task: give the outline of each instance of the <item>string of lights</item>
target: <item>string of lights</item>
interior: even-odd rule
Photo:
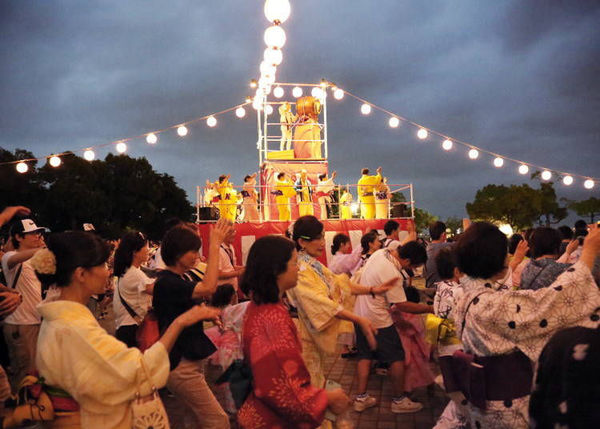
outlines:
[[[29,171],[29,164],[33,162],[40,161],[46,159],[49,165],[53,167],[59,167],[62,163],[61,157],[78,152],[83,152],[83,158],[88,161],[92,161],[96,158],[95,150],[99,149],[103,147],[114,146],[117,153],[122,154],[127,151],[127,143],[135,140],[144,139],[149,145],[154,145],[159,142],[158,136],[163,133],[175,129],[178,136],[183,137],[187,136],[189,131],[188,126],[204,120],[206,121],[206,125],[212,128],[217,125],[217,117],[233,111],[235,112],[236,117],[241,119],[246,116],[246,109],[243,107],[250,103],[246,102],[229,108],[174,125],[135,136],[120,139],[101,144],[81,148],[71,151],[61,152],[38,158],[21,159],[13,161],[1,162],[0,166],[5,165],[16,165],[17,172],[22,173]]]

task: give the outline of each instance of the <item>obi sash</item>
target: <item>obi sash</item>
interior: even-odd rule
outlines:
[[[363,197],[368,196],[373,196],[373,192],[367,192],[362,194]]]
[[[250,193],[248,191],[244,190],[243,191],[242,189],[241,194],[243,197],[244,198],[248,198],[250,197]]]
[[[388,199],[387,198],[387,193],[385,192],[377,192],[375,195],[377,199],[382,200]]]
[[[283,191],[279,190],[275,190],[270,192],[272,193],[272,194],[276,196],[283,196]]]

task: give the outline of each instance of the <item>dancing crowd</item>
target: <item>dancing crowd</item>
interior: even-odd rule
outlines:
[[[386,373],[392,385],[391,413],[418,413],[423,407],[411,394],[417,388],[439,384],[450,399],[435,428],[591,428],[600,426],[600,371],[598,367],[600,310],[600,228],[578,223],[575,229],[540,227],[507,238],[494,224],[476,222],[450,241],[442,221],[429,227],[430,242],[421,241],[412,227],[406,235],[395,220],[388,220],[383,231],[366,230],[354,249],[349,235],[338,234],[332,239],[329,264],[322,264],[326,244],[323,222],[307,213],[290,225],[289,236],[269,235],[257,239],[250,248],[244,265],[240,264],[234,248],[236,225],[224,217],[212,226],[208,242],[202,242],[195,224],[175,220],[168,222],[161,243],[152,244],[142,232],[129,231],[112,243],[93,231],[48,232],[37,225],[27,207],[7,207],[0,215],[0,223],[9,224],[1,258],[0,313],[7,353],[0,368],[0,400],[4,402],[2,428],[41,422],[51,428],[187,427],[210,428],[312,428],[353,427],[354,416],[378,404],[367,388],[370,377]],[[356,363],[357,384],[352,396],[333,380],[326,380],[326,359],[339,355]],[[207,382],[208,367],[217,369],[220,380]],[[115,320],[106,321],[107,306],[112,306]]]

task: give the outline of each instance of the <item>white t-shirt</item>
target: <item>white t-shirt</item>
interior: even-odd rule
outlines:
[[[378,286],[396,277],[399,277],[393,287],[384,294],[376,295],[374,299],[370,294],[364,295],[358,295],[355,302],[354,313],[370,320],[376,329],[385,328],[393,325],[393,321],[389,312],[389,308],[392,304],[406,301],[403,285],[404,278],[408,276],[403,272],[400,264],[390,253],[389,249],[380,249],[373,253],[364,265],[360,280],[360,283],[365,286]]]
[[[19,252],[11,251],[5,254],[2,258],[2,266],[6,279],[8,287],[14,286],[14,289],[22,294],[23,302],[19,305],[15,311],[4,319],[4,323],[14,325],[33,325],[41,323],[41,317],[36,308],[38,304],[42,301],[42,288],[41,283],[37,277],[33,268],[28,260],[20,264],[16,264],[12,269],[8,270],[8,260]],[[14,277],[22,264],[21,273],[17,281],[16,285],[12,285]]]
[[[133,266],[131,266],[122,277],[118,279],[116,283],[113,301],[113,307],[115,315],[115,325],[117,329],[122,326],[135,325],[136,323],[123,304],[119,296],[119,291],[121,296],[140,318],[144,318],[152,303],[152,296],[144,292],[147,285],[155,282],[145,275],[141,269]]]
[[[229,272],[235,270],[235,266],[237,263],[235,251],[232,245],[221,244],[219,251],[219,270],[225,272]],[[227,284],[232,284],[236,292],[238,289],[238,277],[231,277],[226,279],[218,280],[218,285]]]

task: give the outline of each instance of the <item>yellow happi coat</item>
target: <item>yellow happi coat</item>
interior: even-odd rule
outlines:
[[[364,219],[375,219],[375,198],[374,193],[375,187],[382,182],[382,176],[378,173],[371,176],[367,175],[362,175],[361,179],[359,179],[357,188],[358,192],[358,197],[361,203],[361,217]]]

